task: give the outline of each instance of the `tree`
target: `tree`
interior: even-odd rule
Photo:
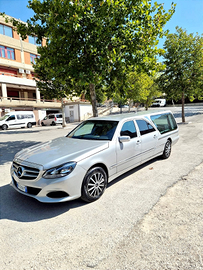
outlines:
[[[144,72],[131,72],[129,75],[128,81],[129,87],[128,94],[128,98],[136,102],[144,103],[146,110],[150,107],[153,102],[154,98],[159,96],[162,94],[159,90],[158,85],[156,82],[156,76],[151,76]]]
[[[158,4],[155,2],[153,6],[150,0],[76,0],[70,1],[66,0],[30,0],[28,7],[32,9],[36,14],[28,20],[26,25],[16,20],[12,19],[13,24],[24,39],[29,34],[37,35],[39,43],[43,37],[47,39],[47,45],[44,47],[39,47],[38,51],[41,56],[36,62],[34,66],[38,79],[37,84],[40,91],[47,92],[56,97],[61,97],[75,92],[74,83],[84,85],[88,84],[90,93],[93,110],[93,115],[97,117],[95,86],[99,83],[103,83],[107,85],[116,78],[119,79],[126,67],[133,65],[141,65],[148,69],[153,69],[155,56],[160,52],[156,46],[158,38],[162,37],[165,33],[162,28],[171,17],[175,9],[175,5],[171,4],[171,8],[167,13],[164,9],[162,4]]]
[[[195,36],[192,34],[187,34],[187,32],[181,28],[176,27],[176,33],[173,34],[169,34],[164,44],[165,54],[163,55],[165,60],[164,59],[165,68],[160,77],[159,82],[160,86],[167,95],[169,97],[175,100],[182,100],[182,122],[185,122],[185,115],[184,110],[185,98],[188,97],[190,101],[193,101],[196,97],[200,99],[203,97],[203,38],[197,34]]]

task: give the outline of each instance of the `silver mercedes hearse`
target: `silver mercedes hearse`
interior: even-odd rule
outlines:
[[[170,111],[149,111],[147,112],[133,113],[93,118],[83,122],[79,125],[66,136],[33,146],[23,150],[16,154],[13,161],[11,169],[12,180],[11,185],[19,192],[23,194],[34,198],[42,202],[62,202],[72,200],[80,197],[85,201],[92,202],[100,198],[104,192],[108,183],[120,175],[133,168],[157,156],[162,156],[164,160],[169,157],[171,152],[171,147],[178,141],[179,137],[178,128],[174,117]]]

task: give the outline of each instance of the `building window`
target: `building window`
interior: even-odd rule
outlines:
[[[7,26],[2,24],[0,24],[0,34],[8,36],[13,38],[13,34],[12,27]]]
[[[40,57],[38,55],[30,54],[30,60],[32,64],[36,64],[36,63],[35,59]]]
[[[28,39],[29,43],[33,44],[34,45],[41,46],[41,44],[37,44],[37,37],[35,36],[28,36]]]
[[[15,60],[15,56],[14,49],[8,47],[2,46],[0,46],[0,57],[6,58],[8,59]]]

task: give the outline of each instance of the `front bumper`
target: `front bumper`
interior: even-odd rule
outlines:
[[[81,188],[82,184],[86,171],[77,164],[74,170],[68,175],[64,177],[55,179],[46,179],[42,177],[44,171],[40,171],[39,176],[34,180],[20,179],[15,172],[13,166],[11,168],[11,172],[12,180],[10,184],[15,190],[22,194],[36,199],[41,202],[48,203],[55,203],[69,201],[76,199],[81,197]],[[22,187],[24,187],[24,191],[22,191]]]

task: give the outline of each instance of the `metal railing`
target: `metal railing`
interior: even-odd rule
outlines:
[[[39,102],[43,102],[41,103],[50,102],[61,103],[61,101],[56,99],[49,100],[45,99],[40,99],[30,98],[26,98],[10,97],[1,97],[0,95],[0,101],[3,101],[5,98],[5,100],[9,100],[11,103],[13,100],[22,101],[30,101],[34,102],[32,101]]]

